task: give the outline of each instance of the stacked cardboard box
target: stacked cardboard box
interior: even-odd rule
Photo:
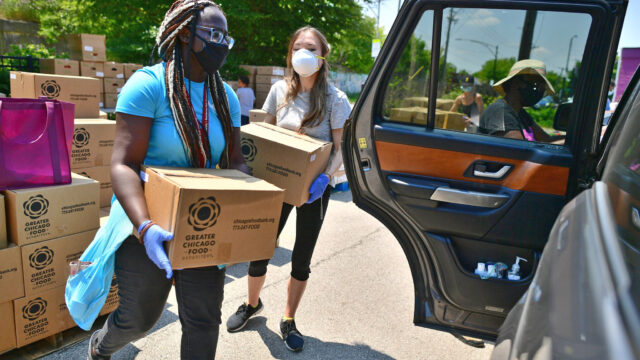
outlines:
[[[270,90],[272,85],[278,81],[284,79],[286,69],[282,67],[274,66],[256,66],[255,87],[255,91],[256,97],[255,108],[262,108],[263,105]]]
[[[44,96],[53,99],[74,103],[75,105],[75,117],[82,117],[97,118],[99,114],[100,90],[99,88],[100,84],[98,80],[86,77],[20,72],[10,71],[10,82],[11,96],[17,98],[37,98]]]
[[[114,143],[115,133],[115,122],[109,120],[97,119],[75,119],[74,126],[73,146],[71,156],[71,167],[73,171],[82,175],[98,181],[100,184],[100,207],[109,207],[113,193],[111,185],[110,172],[110,161]]]
[[[71,51],[71,57],[76,60],[80,61],[80,72],[82,76],[88,76],[96,78],[100,80],[100,107],[107,108],[116,108],[117,97],[125,82],[134,72],[142,67],[142,65],[128,63],[124,64],[107,61],[105,39],[105,35],[81,34],[68,36],[68,44]]]
[[[80,76],[80,66],[78,60],[62,59],[39,59],[40,71],[42,73],[53,74],[73,76]]]
[[[9,247],[0,250],[0,314],[3,337],[0,341],[0,352],[26,345],[75,326],[66,307],[64,297],[66,280],[69,275],[69,262],[78,259],[93,239],[99,225],[99,184],[92,180],[73,173],[71,184],[55,186],[5,191],[0,199],[4,205],[8,237],[10,241]],[[110,305],[104,311],[112,310],[114,306]],[[1,213],[0,218],[5,219],[5,214]],[[110,302],[115,302],[112,295]]]

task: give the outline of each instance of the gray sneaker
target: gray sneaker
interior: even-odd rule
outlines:
[[[235,332],[239,331],[244,328],[250,318],[255,315],[259,313],[263,310],[263,304],[260,298],[258,305],[254,308],[251,306],[244,303],[239,307],[235,314],[230,316],[227,321],[227,328],[228,332]]]
[[[98,355],[94,348],[97,343],[98,340],[97,335],[100,330],[96,330],[92,335],[89,340],[88,353],[87,360],[109,360],[112,358],[109,356]]]

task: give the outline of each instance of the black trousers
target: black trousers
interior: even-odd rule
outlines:
[[[172,280],[166,279],[165,271],[159,269],[147,256],[143,245],[134,237],[130,235],[116,252],[115,270],[120,300],[118,309],[111,314],[98,334],[95,349],[100,355],[111,355],[132,341],[144,337],[157,321],[162,313],[172,285]],[[174,270],[174,275],[180,322],[182,326],[181,351],[181,359],[211,359],[215,358],[220,323],[225,275],[225,270],[214,267]]]
[[[300,281],[304,281],[308,280],[310,271],[310,264],[313,252],[322,226],[327,209],[332,188],[328,186],[321,198],[310,204],[304,204],[296,209],[297,216],[296,221],[296,238],[291,260],[292,264],[291,276],[295,279]],[[258,277],[266,275],[268,263],[270,259],[255,261],[250,262],[249,267],[249,276]],[[285,203],[282,209],[278,232],[278,237],[286,223],[293,206]]]

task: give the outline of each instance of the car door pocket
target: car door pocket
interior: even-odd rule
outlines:
[[[484,160],[476,160],[465,170],[464,175],[466,177],[488,180],[500,181],[505,179],[510,174],[514,167],[514,164]]]
[[[392,175],[387,177],[389,185],[393,193],[398,200],[408,205],[414,206],[433,207],[433,208],[437,207],[438,202],[430,199],[437,188],[442,187],[448,187],[448,183],[440,182]]]

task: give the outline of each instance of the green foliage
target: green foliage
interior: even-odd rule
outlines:
[[[0,93],[2,93],[8,96],[10,95],[10,81],[9,77],[10,73],[9,70],[5,69],[0,69]]]
[[[495,63],[495,77],[493,72],[494,70],[494,60],[489,60],[484,63],[480,71],[479,71],[472,75],[484,82],[489,83],[492,78],[496,82],[504,78],[508,75],[510,69],[516,61],[516,58],[512,57],[508,58],[498,59]]]
[[[556,107],[552,106],[547,106],[539,109],[530,108],[526,108],[527,113],[532,117],[537,124],[544,128],[553,128],[553,122],[555,115],[556,111]]]
[[[464,91],[458,87],[459,88],[453,88],[447,93],[442,95],[441,98],[444,99],[451,99],[455,100],[458,96],[462,94]]]
[[[290,36],[297,29],[308,24],[319,28],[327,37],[332,47],[329,63],[339,69],[362,73],[369,71],[373,63],[370,54],[371,40],[375,31],[375,22],[362,15],[360,6],[356,0],[297,1],[293,0],[218,0],[226,14],[230,35],[236,39],[236,44],[229,54],[226,65],[222,69],[223,78],[234,78],[242,73],[238,64],[271,65],[284,66]],[[151,2],[144,0],[34,0],[30,3],[40,13],[41,33],[50,43],[58,42],[63,34],[84,33],[104,34],[106,38],[107,56],[110,60],[147,64],[154,43],[157,29],[172,1]]]
[[[56,52],[54,48],[47,48],[46,46],[39,44],[33,44],[19,45],[11,44],[8,52],[3,55],[8,56],[16,56],[20,57],[31,56],[35,58],[56,58]]]
[[[0,17],[12,20],[18,20],[36,22],[39,20],[38,12],[37,9],[32,6],[32,1],[26,0],[2,0],[0,3]]]

